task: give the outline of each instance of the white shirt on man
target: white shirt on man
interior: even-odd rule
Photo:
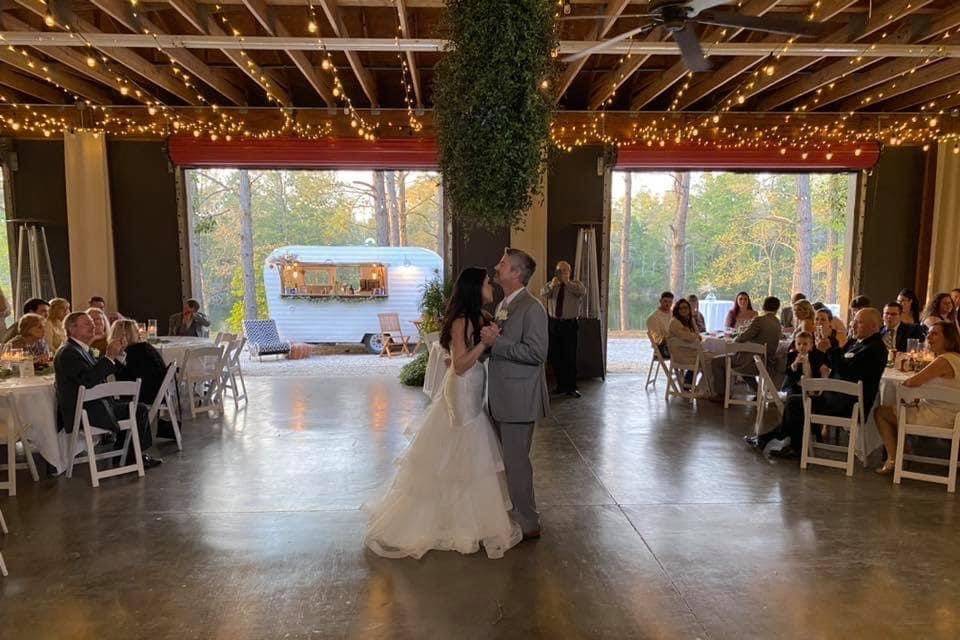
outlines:
[[[669,325],[673,315],[669,312],[662,311],[659,307],[647,318],[647,329],[655,343],[660,345],[666,339],[669,334]]]
[[[499,313],[501,309],[507,308],[512,301],[516,298],[523,289],[523,287],[521,287],[516,290],[504,298],[497,306],[495,310],[495,315]]]

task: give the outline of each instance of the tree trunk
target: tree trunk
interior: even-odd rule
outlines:
[[[801,292],[812,297],[812,232],[813,224],[811,200],[811,186],[809,174],[797,174],[797,249],[795,256],[793,279],[793,293]]]
[[[253,256],[253,232],[251,182],[248,170],[242,168],[239,172],[239,196],[241,219],[240,237],[241,245],[241,259],[243,274],[243,297],[244,319],[252,320],[257,318],[256,286]]]
[[[373,184],[374,208],[377,230],[377,242],[379,246],[390,246],[390,228],[389,217],[387,206],[383,171],[376,169],[373,173]]]
[[[620,331],[629,331],[629,310],[628,297],[629,293],[630,249],[630,235],[632,223],[632,174],[628,170],[624,175],[624,186],[625,190],[623,216],[620,247],[619,284],[619,297]]]
[[[195,211],[199,198],[199,172],[195,170],[185,172],[187,176],[186,184],[187,188],[188,209],[190,213],[191,237],[190,255],[191,269],[191,296],[200,303],[201,308],[205,308],[204,301],[204,291],[202,247],[196,229],[197,216]]]
[[[277,181],[278,195],[280,214],[280,228],[281,236],[285,244],[289,244],[290,240],[288,236],[288,226],[287,226],[289,211],[286,195],[284,175],[284,172],[279,170],[275,172]]]
[[[392,246],[400,246],[399,233],[399,210],[397,198],[396,179],[396,172],[392,170],[383,171],[383,176],[386,189],[386,201],[388,209],[390,244]]]
[[[826,288],[824,301],[829,304],[837,303],[837,280],[839,269],[838,259],[836,255],[837,233],[833,228],[828,228],[827,243],[826,249],[828,260],[826,279]]]
[[[678,297],[682,295],[685,287],[685,268],[684,259],[686,240],[686,229],[689,206],[690,172],[682,172],[674,175],[677,202],[674,222],[670,225],[671,233],[671,252],[670,289]]]
[[[406,191],[406,178],[407,172],[403,171],[396,172],[397,196],[397,210],[398,232],[399,246],[407,246],[407,214]]]

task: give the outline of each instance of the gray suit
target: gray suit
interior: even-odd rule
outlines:
[[[735,340],[739,343],[749,343],[762,344],[766,346],[766,365],[772,374],[782,333],[782,326],[774,313],[762,313],[753,320]],[[758,374],[751,353],[738,353],[732,356],[731,365],[736,371],[752,374]],[[712,362],[715,391],[721,395],[725,392],[725,358],[717,357]]]
[[[503,456],[514,517],[526,533],[540,530],[539,516],[536,510],[532,466],[529,457],[535,421],[549,414],[549,401],[544,368],[548,352],[548,317],[543,305],[523,288],[506,308],[507,318],[500,322],[501,333],[491,350],[488,366],[488,387],[489,409],[503,449]]]

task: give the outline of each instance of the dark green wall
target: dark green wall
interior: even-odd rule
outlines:
[[[865,208],[863,219],[862,256],[859,274],[859,291],[851,292],[867,295],[876,306],[894,298],[902,287],[912,287],[916,279],[918,247],[922,219],[926,156],[920,148],[888,148],[883,151],[878,163],[866,179]]]
[[[577,148],[568,153],[558,153],[552,157],[549,169],[547,193],[547,240],[548,270],[552,273],[554,264],[563,259],[574,265],[578,233],[578,224],[590,222],[602,224],[604,215],[604,176],[597,173],[598,161],[603,158],[603,147],[586,146]],[[598,226],[598,251],[604,240],[599,236],[602,227]],[[601,279],[605,281],[607,276],[601,274]]]
[[[7,213],[8,220],[36,220],[42,223],[46,233],[57,293],[61,297],[70,298],[70,269],[67,219],[64,152],[62,141],[13,140],[10,148],[14,156],[7,159],[10,179],[9,192],[11,200],[11,208]],[[14,241],[11,236],[11,261],[15,266],[16,257],[13,252]],[[12,237],[13,225],[8,224],[8,232]],[[8,295],[12,302],[13,296],[12,290]]]
[[[163,142],[110,141],[107,147],[117,275],[118,308],[125,315],[142,320],[154,318],[162,321],[181,308],[183,299],[177,213],[176,182]]]

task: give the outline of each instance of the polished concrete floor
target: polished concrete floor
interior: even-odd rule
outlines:
[[[534,464],[545,537],[511,550],[502,561],[433,551],[420,561],[380,559],[360,547],[365,523],[359,507],[390,474],[393,459],[404,445],[403,426],[426,405],[423,395],[382,377],[328,380],[316,377],[251,379],[249,407],[186,425],[184,453],[162,444],[165,464],[142,479],[111,479],[92,490],[85,474],[32,484],[24,473],[19,496],[0,499],[11,533],[0,541],[11,575],[0,581],[0,637],[29,640],[97,638],[258,639],[287,638],[960,638],[960,514],[956,498],[937,486],[912,482],[899,486],[859,467],[853,479],[825,467],[801,472],[795,463],[765,461],[746,449],[740,439],[752,422],[747,411],[664,401],[660,391],[646,392],[639,376],[616,375],[584,386],[584,399],[557,401],[554,418],[536,430]]]

